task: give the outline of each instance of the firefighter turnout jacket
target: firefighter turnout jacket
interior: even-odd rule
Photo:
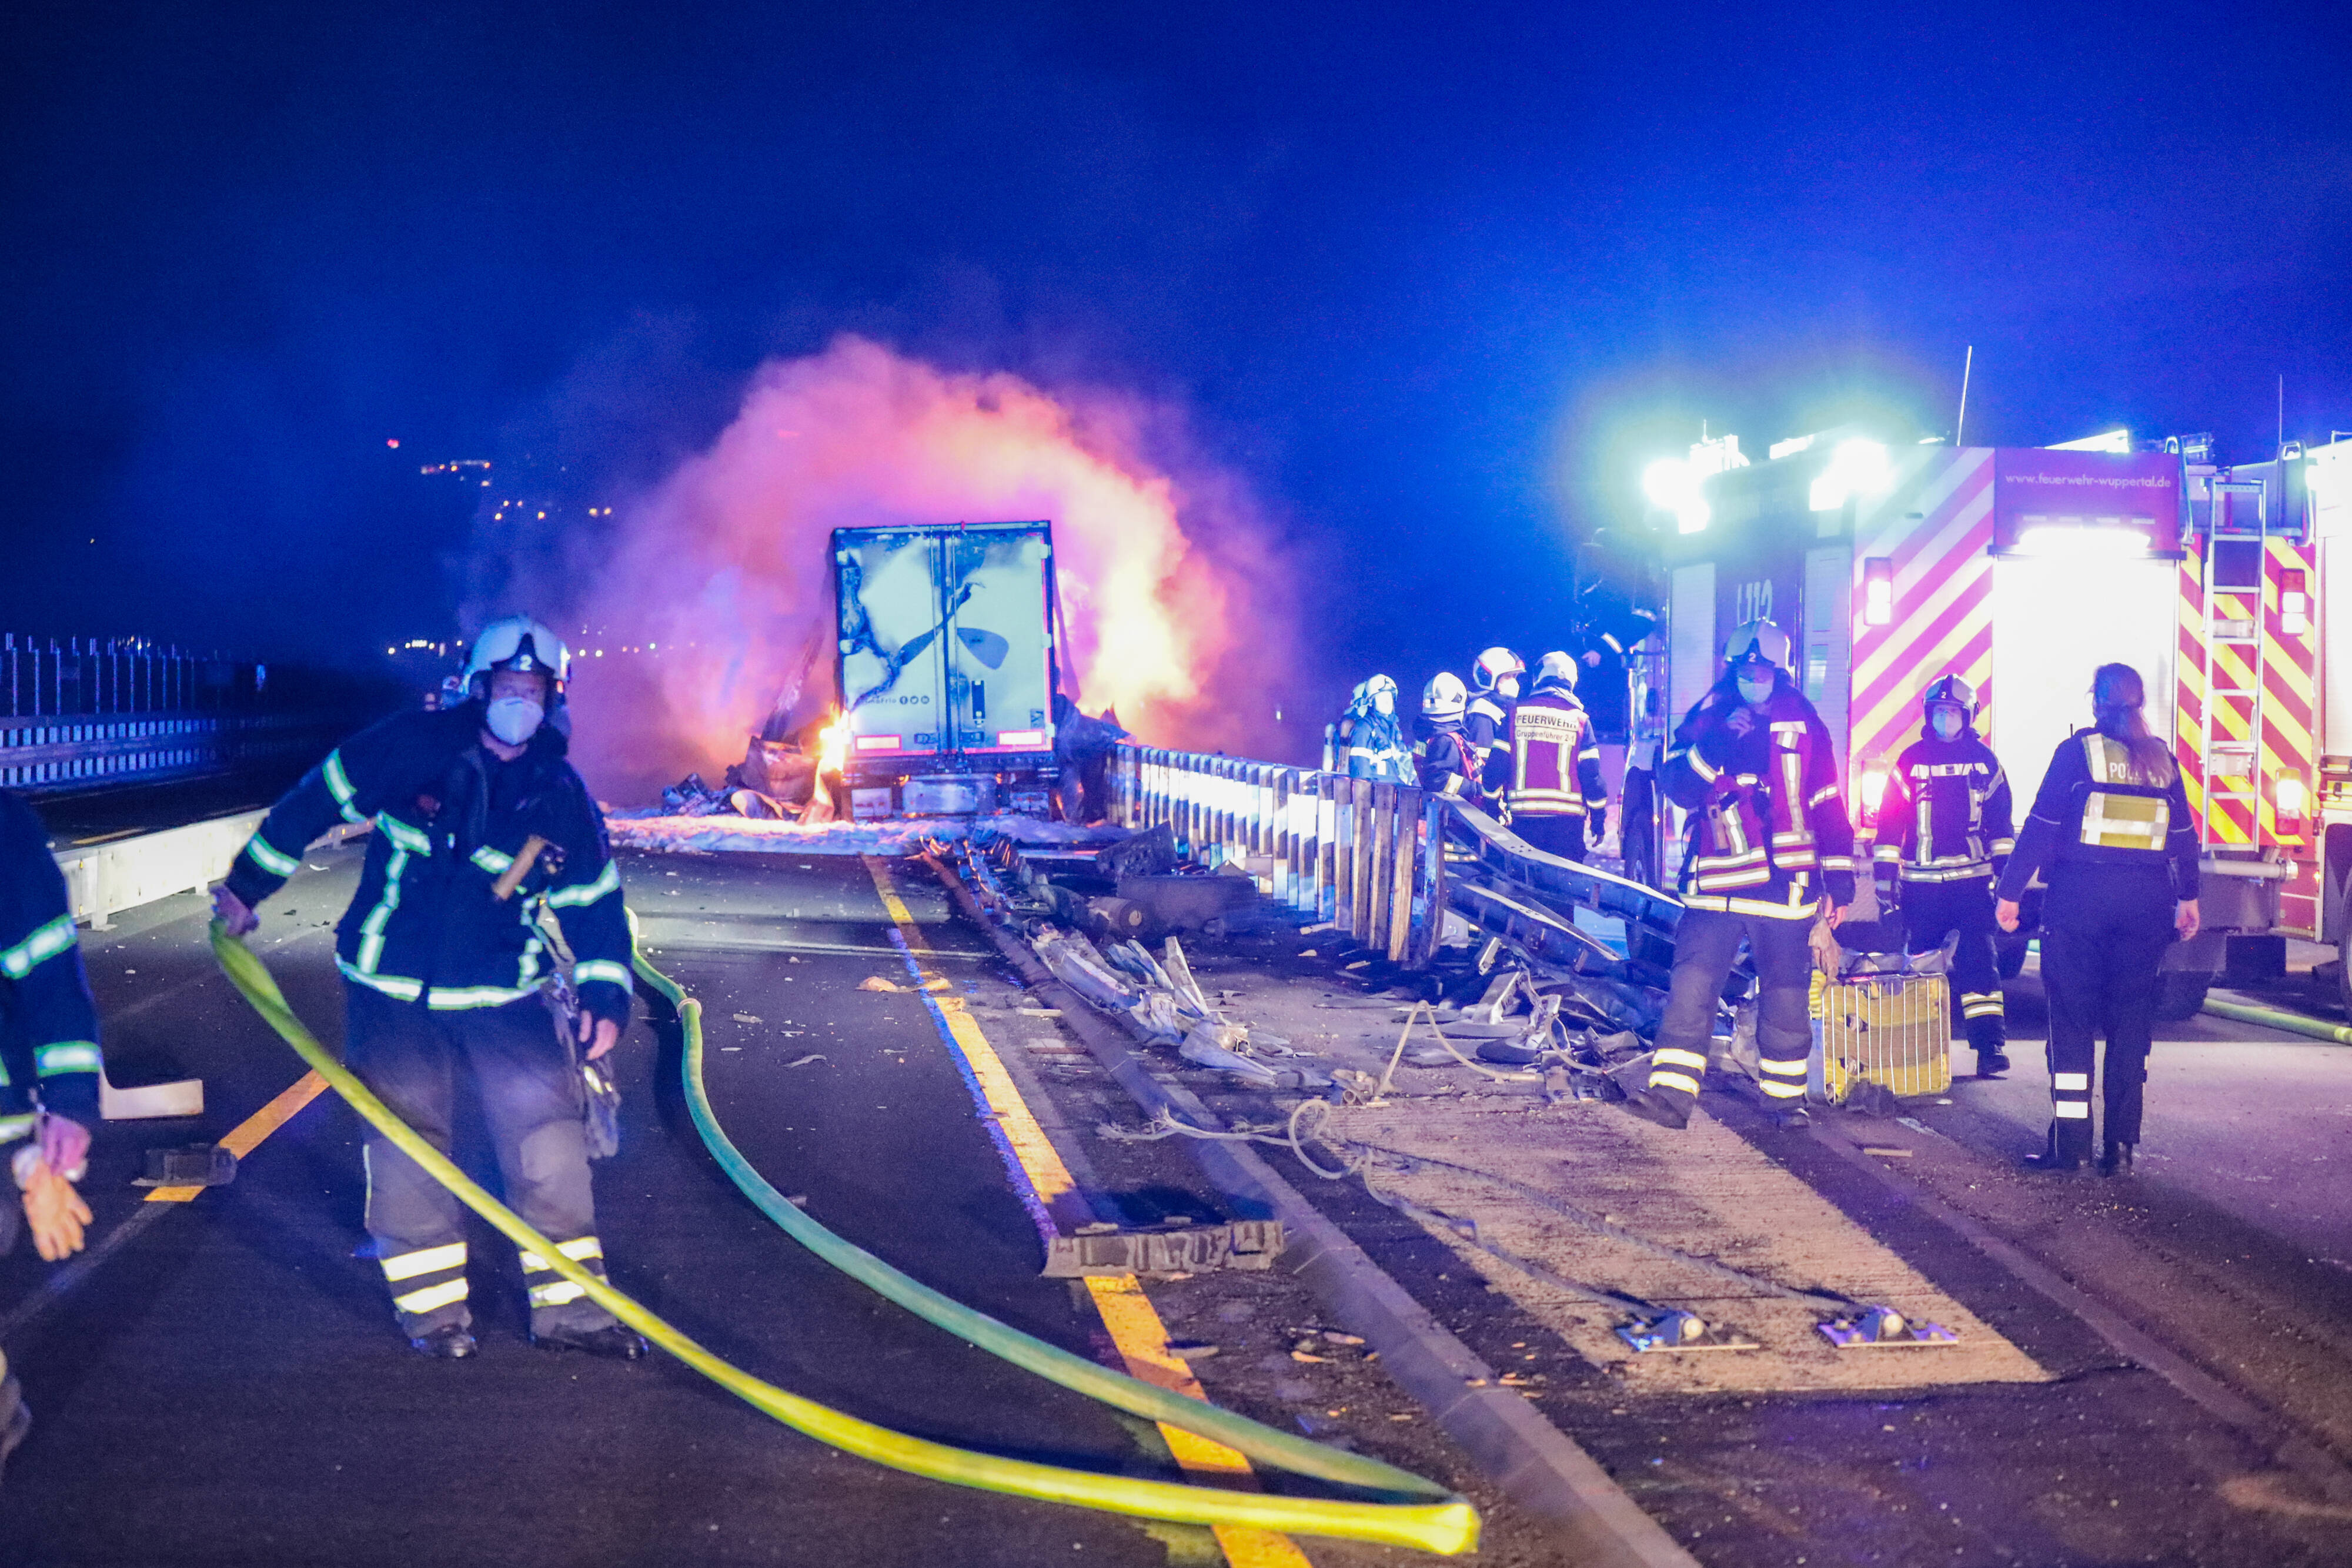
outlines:
[[[2165,786],[2141,782],[2126,744],[2094,730],[2072,736],[2056,748],[2000,883],[1999,898],[2018,902],[2037,874],[2047,880],[2053,867],[2070,864],[2105,869],[2168,870],[2173,895],[2183,902],[2199,897],[2200,848],[2178,767]]]
[[[565,756],[565,738],[553,726],[541,726],[518,759],[502,763],[481,745],[482,706],[473,701],[446,711],[397,715],[347,740],[279,800],[236,861],[226,885],[253,908],[291,876],[305,848],[339,821],[373,824],[358,892],[338,927],[337,966],[351,982],[440,1012],[490,1009],[534,995],[549,981],[552,966],[535,918],[541,901],[553,913],[576,959],[574,983],[582,1006],[595,1016],[625,1023],[630,1014],[632,946],[616,865],[610,860],[602,815]],[[517,882],[510,876],[533,838],[541,843]]]
[[[1432,725],[1413,751],[1413,764],[1421,787],[1484,809],[1486,800],[1476,754],[1460,724]]]
[[[1836,905],[1851,903],[1853,888],[1853,831],[1839,787],[1832,739],[1820,716],[1782,674],[1770,698],[1761,707],[1745,706],[1731,680],[1722,681],[1695,706],[1678,727],[1661,769],[1661,789],[1689,813],[1688,837],[1677,890],[1687,908],[1790,920],[1812,919],[1823,891]]]
[[[1572,690],[1539,680],[1532,693],[1517,706],[1511,719],[1510,735],[1513,764],[1509,788],[1513,817],[1586,817],[1600,813],[1606,806],[1606,789],[1601,770],[1601,753],[1592,720]]]
[[[1482,690],[1470,695],[1462,722],[1462,733],[1470,751],[1473,765],[1483,789],[1498,789],[1505,784],[1511,751],[1511,711],[1496,690]]]
[[[1998,759],[1970,727],[1949,741],[1928,733],[1900,754],[1879,805],[1874,860],[1875,875],[1883,888],[1893,883],[1962,883],[1997,875],[2014,848],[2010,787]]]
[[[47,831],[35,813],[12,793],[0,790],[0,1144],[30,1134],[37,1108],[93,1125],[99,1118],[99,1085],[101,1065],[97,1019],[63,878],[50,852]]]

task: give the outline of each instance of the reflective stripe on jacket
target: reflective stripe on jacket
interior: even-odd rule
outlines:
[[[1511,723],[1513,761],[1510,797],[1514,817],[1582,817],[1605,808],[1606,791],[1600,767],[1600,749],[1591,718],[1572,693],[1541,685],[1515,708]]]
[[[1901,753],[1880,803],[1873,859],[1881,883],[1895,876],[1905,883],[1962,882],[1994,874],[2014,848],[2010,786],[1995,756],[1971,729],[1950,740],[1927,735]]]

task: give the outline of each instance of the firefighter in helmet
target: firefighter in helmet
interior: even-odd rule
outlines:
[[[2143,1092],[2160,964],[2171,940],[2193,937],[2200,927],[2199,841],[2180,775],[2168,745],[2146,724],[2142,678],[2127,664],[2108,664],[2095,671],[2092,691],[2095,725],[2059,744],[2000,882],[1995,918],[2004,930],[2017,929],[2020,900],[2037,873],[2046,882],[2040,968],[2048,1003],[2053,1118],[2043,1154],[2028,1163],[2037,1169],[2073,1171],[2090,1158],[2093,1141],[2091,1094],[2098,1033],[2106,1035],[2100,1170],[2109,1175],[2130,1171],[2140,1137]]]
[[[1496,645],[1481,652],[1475,664],[1463,723],[1464,733],[1473,754],[1483,790],[1491,799],[1505,795],[1511,758],[1510,722],[1520,695],[1520,678],[1527,669],[1523,660],[1509,649]]]
[[[2014,847],[2010,787],[1999,761],[1975,730],[1976,695],[1969,682],[1950,674],[1931,684],[1923,697],[1923,734],[1897,759],[1879,805],[1874,869],[1882,908],[1900,911],[1907,930],[1906,946],[1913,952],[1934,951],[1958,933],[1951,974],[1961,1029],[1974,1051],[1978,1077],[1994,1077],[2007,1068],[2004,1004],[1995,956],[1992,888]]]
[[[1683,902],[1668,995],[1646,1087],[1628,1093],[1625,1109],[1662,1126],[1683,1128],[1706,1073],[1717,1003],[1744,941],[1760,982],[1758,1021],[1760,1093],[1767,1110],[1784,1126],[1801,1124],[1811,1036],[1808,1008],[1811,932],[1817,917],[1835,925],[1853,896],[1853,839],[1829,730],[1790,677],[1790,640],[1774,622],[1760,620],[1738,626],[1724,646],[1725,672],[1676,729],[1660,775],[1663,792],[1691,814],[1678,891]]]
[[[1531,689],[1513,711],[1510,726],[1512,768],[1509,784],[1513,831],[1534,848],[1578,862],[1585,857],[1588,832],[1596,842],[1603,832],[1607,800],[1593,721],[1577,695],[1578,660],[1565,651],[1543,654]]]
[[[452,709],[397,715],[345,741],[279,800],[236,859],[215,904],[230,933],[242,936],[258,924],[254,911],[298,869],[303,849],[339,821],[374,823],[356,897],[338,927],[337,964],[345,979],[347,1061],[390,1109],[442,1152],[450,1148],[459,1062],[469,1068],[512,1207],[563,1255],[601,1275],[578,1058],[594,1061],[612,1050],[632,1012],[632,945],[616,863],[609,858],[602,814],[566,757],[566,733],[551,716],[566,695],[569,653],[546,625],[518,616],[490,623],[474,645],[465,671],[466,701]],[[419,1353],[446,1360],[473,1356],[466,1232],[458,1200],[385,1137],[368,1136],[366,1218],[398,1323]],[[528,1249],[520,1254],[534,1344],[635,1360],[646,1343]],[[547,996],[555,966],[542,917],[559,923],[580,1008],[573,1039],[561,1032]]]
[[[1483,808],[1486,801],[1477,758],[1464,729],[1466,692],[1461,680],[1450,672],[1440,672],[1425,686],[1422,701],[1423,737],[1415,747],[1412,761],[1421,787]]]
[[[1374,674],[1356,688],[1339,729],[1344,751],[1344,768],[1348,776],[1381,781],[1411,783],[1413,778],[1396,707],[1397,684],[1387,674]]]

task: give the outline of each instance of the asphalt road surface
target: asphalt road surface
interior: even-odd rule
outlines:
[[[374,1265],[363,1259],[358,1122],[330,1092],[299,1113],[248,1157],[235,1183],[186,1204],[145,1204],[131,1186],[142,1148],[216,1137],[300,1077],[299,1062],[231,992],[205,949],[201,901],[184,894],[84,937],[120,1080],[200,1073],[209,1100],[202,1124],[115,1124],[91,1162],[96,1262],[68,1274],[19,1249],[0,1265],[0,1329],[37,1418],[0,1490],[0,1558],[13,1563],[1149,1563],[1199,1560],[1207,1535],[935,1484],[845,1457],[783,1428],[665,1356],[630,1365],[539,1351],[526,1343],[513,1251],[484,1226],[474,1236],[478,1359],[449,1364],[415,1355],[394,1328]],[[870,878],[854,858],[730,869],[706,859],[630,862],[628,892],[663,962],[708,1008],[710,1087],[719,1116],[761,1170],[835,1228],[1005,1322],[1087,1354],[1101,1328],[1063,1282],[1039,1279],[1037,1235],[919,997],[859,989],[868,976],[906,977]],[[886,1303],[805,1253],[742,1200],[700,1149],[675,1088],[675,1048],[640,1022],[620,1051],[625,1149],[599,1172],[600,1229],[614,1281],[717,1353],[785,1387],[910,1434],[1092,1469],[1181,1479],[1151,1429],[1010,1367]],[[331,928],[355,881],[356,849],[320,853],[265,910],[256,946],[322,1039],[341,1035]],[[977,933],[939,935],[941,969],[976,967]],[[936,886],[908,892],[919,921],[944,919]],[[483,1175],[478,1134],[461,1128],[461,1156]],[[1320,1561],[1391,1561],[1390,1552],[1318,1552]]]

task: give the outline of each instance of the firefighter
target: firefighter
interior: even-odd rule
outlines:
[[[1568,652],[1543,654],[1532,689],[1513,712],[1510,727],[1512,766],[1509,785],[1513,831],[1531,846],[1566,860],[1582,862],[1589,834],[1596,843],[1603,834],[1607,801],[1594,724],[1577,695],[1578,661]]]
[[[466,702],[446,711],[396,715],[346,741],[279,800],[236,860],[215,905],[232,934],[254,930],[256,908],[298,868],[302,849],[338,821],[374,823],[356,897],[338,927],[337,963],[345,979],[347,1061],[370,1088],[435,1147],[448,1152],[459,1064],[471,1071],[512,1207],[565,1256],[603,1274],[583,1128],[583,1090],[574,1051],[593,1061],[611,1051],[630,1017],[632,946],[616,864],[609,858],[601,814],[566,758],[565,737],[546,716],[566,695],[568,652],[544,624],[519,616],[492,622],[475,643],[465,670]],[[367,1220],[398,1323],[419,1353],[446,1360],[473,1356],[465,1221],[457,1200],[386,1138],[372,1133],[366,1143]],[[627,1359],[643,1356],[646,1343],[528,1249],[520,1255],[534,1344]],[[552,967],[541,912],[559,921],[580,1005],[576,1046],[558,1033],[546,995]]]
[[[2040,968],[2048,1002],[2053,1118],[2043,1154],[2027,1163],[2042,1170],[2076,1171],[2091,1155],[2093,1125],[2090,1092],[2098,1032],[2106,1035],[2101,1173],[2129,1172],[2140,1137],[2143,1092],[2159,969],[2168,943],[2195,936],[2200,925],[2199,843],[2180,774],[2165,742],[2147,728],[2141,677],[2129,664],[2109,664],[2095,671],[2092,690],[2095,725],[2058,746],[2000,882],[1996,918],[2005,931],[2018,928],[2020,898],[2038,873],[2045,882]]]
[[[1415,748],[1413,765],[1422,787],[1482,808],[1486,803],[1477,759],[1464,728],[1466,692],[1460,679],[1449,672],[1441,672],[1425,685],[1422,704],[1423,737]]]
[[[1526,668],[1523,661],[1509,649],[1497,646],[1482,651],[1474,665],[1471,688],[1464,718],[1464,733],[1472,751],[1482,788],[1490,800],[1504,796],[1511,762],[1510,716],[1520,695],[1520,677]]]
[[[1938,949],[1953,932],[1958,936],[1951,971],[1961,1029],[1975,1053],[1977,1076],[1990,1078],[2007,1069],[2004,1004],[1994,950],[1993,886],[2014,847],[2010,787],[2000,763],[1973,728],[1977,703],[1972,686],[1958,675],[1946,675],[1929,686],[1924,696],[1922,737],[1900,754],[1882,798],[1873,861],[1881,907],[1902,913],[1908,933],[1906,946],[1914,953]]]
[[[90,1214],[71,1184],[81,1181],[99,1106],[101,1065],[97,1019],[64,883],[39,819],[15,795],[0,790],[0,1149],[8,1150],[11,1181],[0,1192],[0,1253],[13,1249],[19,1228],[28,1225],[41,1258],[55,1262],[79,1250]],[[25,1439],[32,1421],[18,1380],[0,1353],[0,1466]]]
[[[1691,815],[1678,891],[1685,907],[1678,927],[1668,997],[1646,1087],[1628,1093],[1625,1109],[1662,1126],[1683,1128],[1704,1078],[1719,997],[1745,940],[1760,983],[1758,1026],[1760,1095],[1781,1126],[1801,1125],[1811,1037],[1808,1009],[1811,932],[1818,917],[1834,927],[1853,895],[1853,838],[1828,729],[1790,676],[1790,639],[1774,622],[1760,620],[1741,625],[1725,644],[1726,672],[1677,727],[1662,769],[1661,789]]]
[[[1375,674],[1357,688],[1340,727],[1348,777],[1412,784],[1413,776],[1396,707],[1397,684],[1386,674]]]

